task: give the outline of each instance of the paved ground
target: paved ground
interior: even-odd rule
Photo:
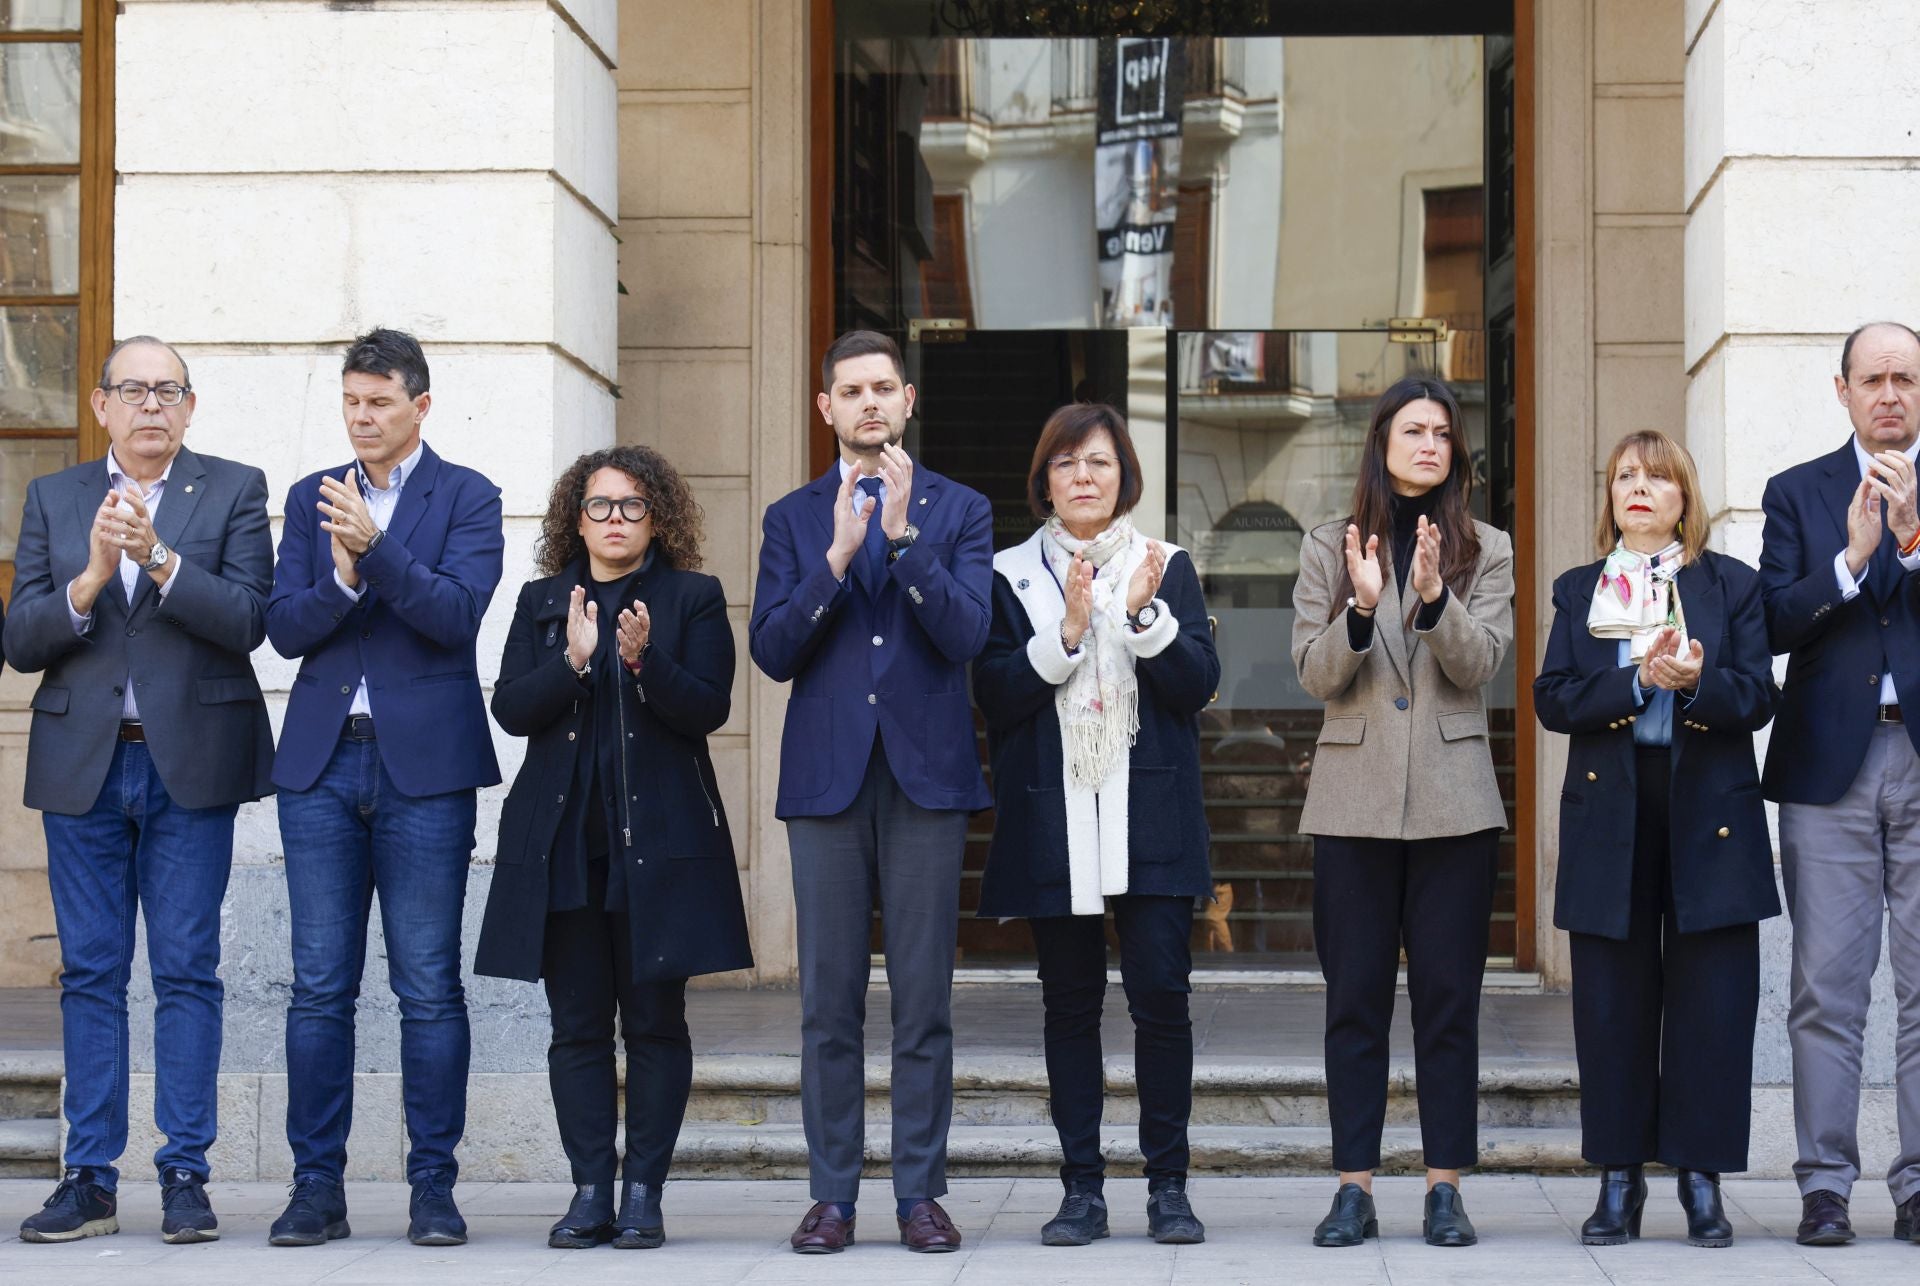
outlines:
[[[685,1182],[669,1186],[666,1205],[668,1244],[650,1252],[555,1251],[544,1248],[544,1231],[571,1194],[563,1185],[464,1185],[459,1194],[473,1229],[473,1243],[458,1249],[418,1249],[404,1242],[406,1188],[363,1184],[349,1190],[354,1237],[316,1249],[270,1249],[264,1230],[285,1197],[277,1184],[216,1185],[212,1193],[227,1236],[213,1246],[167,1247],[158,1240],[158,1196],[151,1184],[128,1185],[120,1235],[60,1247],[0,1241],[0,1281],[28,1286],[136,1282],[144,1286],[345,1286],[522,1283],[1007,1283],[1024,1286],[1055,1282],[1150,1283],[1338,1283],[1511,1282],[1544,1283],[1771,1281],[1881,1284],[1920,1280],[1920,1247],[1891,1240],[1892,1206],[1884,1188],[1861,1184],[1854,1209],[1863,1237],[1853,1247],[1802,1251],[1791,1240],[1800,1205],[1790,1182],[1730,1181],[1727,1190],[1737,1243],[1724,1251],[1688,1247],[1669,1178],[1658,1178],[1642,1241],[1618,1248],[1583,1248],[1573,1233],[1592,1205],[1592,1180],[1493,1176],[1468,1179],[1465,1199],[1482,1235],[1481,1246],[1462,1250],[1430,1249],[1419,1240],[1420,1181],[1384,1178],[1377,1185],[1384,1238],[1363,1248],[1335,1251],[1312,1248],[1308,1238],[1329,1197],[1329,1183],[1315,1179],[1202,1179],[1193,1188],[1197,1211],[1210,1225],[1207,1245],[1159,1248],[1144,1237],[1144,1180],[1111,1182],[1114,1239],[1078,1249],[1041,1248],[1036,1233],[1057,1202],[1058,1186],[1047,1180],[958,1181],[946,1204],[968,1241],[952,1256],[913,1256],[893,1242],[887,1187],[869,1182],[862,1215],[868,1240],[837,1257],[801,1258],[785,1250],[784,1238],[807,1206],[804,1183]],[[44,1182],[0,1181],[0,1219],[9,1231],[49,1190]]]

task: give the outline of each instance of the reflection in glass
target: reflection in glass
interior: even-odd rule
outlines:
[[[79,160],[80,112],[80,44],[71,41],[58,43],[0,43],[0,165],[77,164]]]
[[[0,308],[0,428],[44,427],[73,429],[77,413],[78,308],[70,306]]]
[[[44,440],[17,439],[0,441],[0,561],[14,560],[27,485],[34,479],[76,463],[76,444],[74,440]]]
[[[0,31],[79,31],[81,24],[81,0],[0,0]]]
[[[0,296],[75,295],[79,291],[79,181],[77,176],[0,175]]]

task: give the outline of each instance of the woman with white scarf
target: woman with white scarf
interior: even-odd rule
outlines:
[[[1771,719],[1776,697],[1758,574],[1747,564],[1705,549],[1708,524],[1693,463],[1685,449],[1661,432],[1644,430],[1621,439],[1609,458],[1596,535],[1601,561],[1567,571],[1554,584],[1555,619],[1533,697],[1541,725],[1569,736],[1569,760],[1561,800],[1555,925],[1570,933],[1573,1004],[1585,1160],[1601,1169],[1600,1197],[1580,1236],[1589,1245],[1620,1245],[1639,1235],[1646,1196],[1645,1162],[1673,1166],[1691,1244],[1726,1247],[1733,1237],[1719,1195],[1719,1173],[1747,1169],[1752,1052],[1759,990],[1758,922],[1780,911],[1751,736]]]
[[[1195,898],[1211,895],[1209,843],[1201,792],[1198,716],[1216,689],[1220,672],[1196,570],[1186,552],[1139,534],[1127,517],[1144,488],[1124,419],[1109,406],[1077,403],[1054,412],[1041,432],[1030,472],[1028,500],[1043,525],[1026,542],[996,554],[991,636],[973,666],[974,695],[987,723],[997,817],[977,914],[998,918],[1027,917],[1032,928],[1042,988],[1051,1109],[1063,1150],[1064,1201],[1041,1235],[1047,1245],[1085,1245],[1108,1234],[1099,1134],[1104,1094],[1100,1021],[1107,974],[1106,914],[1111,911],[1122,979],[1134,1020],[1149,1235],[1165,1244],[1205,1240],[1186,1193],[1193,1048],[1188,1009],[1191,925]]]

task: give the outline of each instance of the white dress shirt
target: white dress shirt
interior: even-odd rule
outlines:
[[[1860,594],[1860,583],[1852,575],[1846,561],[1846,550],[1844,546],[1836,556],[1834,564],[1836,578],[1843,602],[1850,600]],[[1898,704],[1898,697],[1890,664],[1881,677],[1879,704],[1884,705]],[[1867,477],[1871,457],[1855,435],[1852,442],[1861,477]],[[1899,557],[1899,563],[1905,572],[1920,571],[1920,550],[1911,555]],[[1920,439],[1913,444],[1902,453],[1913,463],[1920,454]]]
[[[383,532],[387,529],[398,503],[405,482],[416,469],[424,448],[423,439],[406,459],[393,467],[387,488],[375,487],[361,466],[355,465],[354,473],[375,524]],[[349,710],[349,716],[368,716],[372,714],[366,680],[363,674],[355,691]],[[365,592],[364,579],[359,587],[348,587],[336,567],[334,574],[335,585],[356,604]]]
[[[877,494],[874,498],[874,505],[868,520],[875,523],[879,522],[881,509],[885,502],[888,489],[880,474],[876,473],[870,476],[881,482]],[[856,485],[850,503],[853,513],[858,516],[867,497],[867,493]],[[843,486],[854,467],[843,456],[839,462],[839,475]],[[845,584],[846,574],[837,578],[840,583]],[[863,556],[856,550],[855,559]]]
[[[144,489],[121,470],[110,447],[105,461],[110,489],[124,493],[131,491],[142,496],[150,522],[155,521],[172,467],[172,459],[150,489]],[[127,602],[131,606],[143,568],[123,550],[119,561],[120,580]],[[73,608],[70,581],[66,591],[71,624],[76,634],[83,635],[90,630],[94,618],[91,610],[83,616]],[[133,680],[130,673],[123,687],[123,720],[137,721],[139,717]],[[178,573],[178,566],[157,589],[163,601],[169,592]],[[121,508],[131,515],[131,506],[122,501]]]

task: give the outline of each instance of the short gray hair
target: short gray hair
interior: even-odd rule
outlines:
[[[192,386],[187,362],[173,345],[157,337],[145,334],[132,336],[119,340],[110,349],[103,362],[98,387],[105,390],[112,386],[110,371],[114,359],[125,349],[131,346],[142,345],[156,346],[166,349],[180,365],[182,373],[182,383],[190,391]]]

